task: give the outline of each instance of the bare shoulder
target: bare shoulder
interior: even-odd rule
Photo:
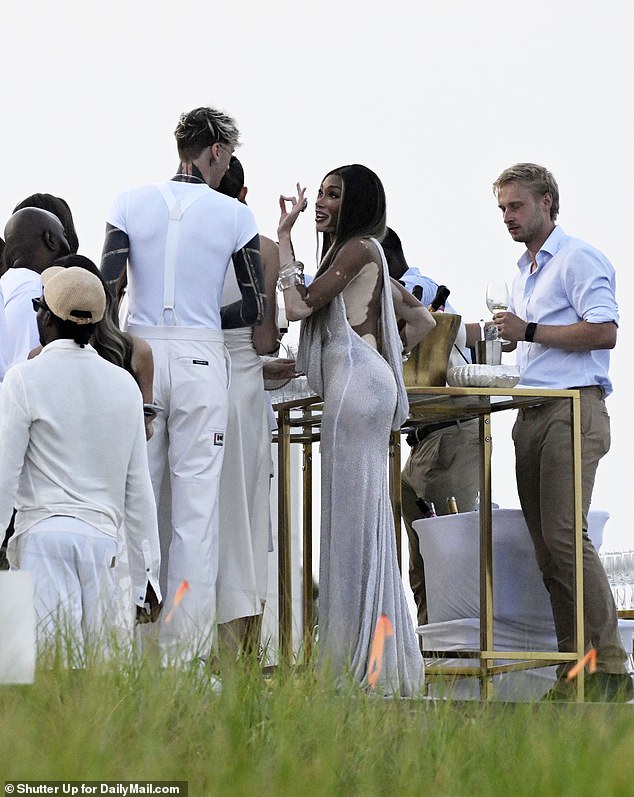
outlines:
[[[356,238],[348,241],[343,245],[337,254],[333,262],[333,266],[338,270],[340,269],[346,273],[352,275],[359,272],[369,266],[377,266],[380,270],[381,260],[379,252],[376,246],[370,239],[364,238]]]
[[[381,262],[379,251],[376,245],[368,238],[353,238],[345,243],[340,250],[340,254],[344,254],[348,257],[360,260],[364,263],[373,262]]]
[[[260,235],[260,250],[263,260],[270,259],[273,261],[277,260],[279,263],[279,245],[274,241],[266,236]]]

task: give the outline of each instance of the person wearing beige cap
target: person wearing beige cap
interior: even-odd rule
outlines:
[[[100,280],[84,269],[76,267],[65,268],[53,266],[45,270],[41,276],[44,302],[54,320],[71,322],[78,326],[93,325],[102,320],[106,306],[105,292]],[[75,335],[81,337],[80,330],[75,330]],[[41,325],[38,317],[38,327],[41,335]],[[39,299],[37,305],[42,303]]]
[[[98,645],[102,652],[108,651],[109,632],[118,613],[114,574],[119,528],[126,527],[134,600],[140,611],[148,604],[153,620],[159,615],[161,594],[158,582],[160,559],[155,503],[148,468],[142,400],[138,387],[129,372],[101,358],[89,343],[95,324],[102,319],[106,305],[105,290],[98,277],[79,267],[53,267],[42,272],[42,296],[33,300],[43,349],[38,356],[8,369],[0,396],[0,527],[6,526],[16,506],[15,533],[9,542],[8,557],[11,568],[33,572],[39,649],[50,646],[61,631],[63,644],[62,652],[68,665],[82,666],[88,645]]]

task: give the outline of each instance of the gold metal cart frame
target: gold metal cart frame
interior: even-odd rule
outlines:
[[[303,654],[307,660],[312,653],[313,612],[312,551],[312,444],[319,440],[319,430],[322,404],[321,399],[300,399],[276,404],[278,428],[273,438],[278,448],[278,603],[279,655],[281,662],[290,663],[293,654],[292,623],[291,516],[291,486],[290,449],[291,443],[301,443],[303,448],[302,469],[302,558]]]
[[[489,699],[493,696],[493,676],[498,673],[581,660],[584,655],[583,608],[582,527],[580,395],[578,390],[543,390],[523,388],[495,388],[409,387],[410,414],[405,427],[451,420],[479,419],[481,451],[480,486],[480,651],[438,652],[446,658],[479,658],[479,668],[434,667],[434,673],[440,677],[480,676],[482,698]],[[574,600],[575,622],[575,650],[569,653],[550,651],[512,651],[494,650],[491,482],[491,414],[501,411],[537,405],[556,400],[567,400],[571,407],[575,536]],[[292,654],[292,623],[290,503],[291,488],[290,451],[291,442],[303,445],[303,599],[304,655],[309,657],[312,649],[312,444],[318,439],[322,405],[320,399],[302,399],[275,405],[278,419],[278,475],[279,653],[282,661],[290,662]],[[401,543],[401,494],[400,483],[401,461],[400,431],[392,434],[389,465],[390,484],[397,534],[397,549],[400,565]],[[584,700],[584,680],[582,671],[576,680],[577,700]],[[511,663],[495,664],[500,659]]]

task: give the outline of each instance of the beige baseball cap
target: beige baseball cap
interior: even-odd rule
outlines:
[[[106,305],[105,291],[102,283],[98,277],[81,267],[70,267],[52,266],[43,271],[41,275],[44,299],[49,310],[58,318],[81,325],[99,322],[104,316]]]

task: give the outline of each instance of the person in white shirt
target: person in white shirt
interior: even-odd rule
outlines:
[[[158,578],[160,559],[155,503],[148,469],[142,396],[130,373],[100,357],[88,342],[96,324],[103,316],[106,304],[105,290],[99,278],[84,269],[53,267],[42,273],[42,297],[33,300],[43,349],[37,357],[8,369],[0,396],[0,526],[5,528],[16,506],[15,533],[9,541],[8,557],[11,568],[33,572],[39,645],[43,649],[61,632],[68,663],[79,667],[85,660],[86,644],[106,645],[111,618],[117,617],[114,567],[119,529],[126,526],[134,600],[141,611],[148,606],[154,620],[158,614],[161,596]]]
[[[0,386],[7,368],[7,340],[6,321],[4,311],[4,299],[1,284],[0,285]],[[0,237],[0,263],[1,265],[5,244],[4,239]],[[3,268],[0,264],[0,272]]]
[[[40,208],[29,207],[16,211],[8,220],[4,228],[5,248],[3,254],[3,262],[6,270],[0,279],[3,294],[7,331],[7,365],[26,360],[30,351],[39,345],[39,335],[31,305],[32,299],[41,296],[40,274],[59,256],[67,255],[70,250],[61,221],[52,213]]]
[[[294,360],[276,358],[280,343],[280,331],[277,325],[276,288],[279,272],[279,256],[276,242],[260,234],[261,252],[265,275],[267,305],[264,322],[256,326],[225,330],[225,343],[231,359],[231,377],[227,438],[230,443],[226,448],[220,484],[220,523],[219,568],[217,587],[218,643],[220,655],[230,661],[240,653],[259,653],[262,620],[267,589],[268,552],[273,549],[270,516],[270,485],[273,469],[271,454],[271,426],[275,423],[270,394],[264,390],[266,376],[296,376]],[[246,204],[247,189],[242,163],[233,155],[229,167],[218,188],[220,192]],[[241,298],[233,270],[228,270],[221,302],[228,304]],[[265,365],[259,355],[269,356]]]
[[[7,335],[6,322],[4,310],[4,299],[1,284],[0,287],[0,384],[2,383],[7,367]]]
[[[40,273],[52,264],[56,257],[68,254],[69,247],[61,220],[52,213],[40,208],[29,207],[14,212],[5,225],[5,244],[2,256],[2,266],[4,270],[0,279],[4,320],[2,344],[5,367],[26,360],[33,349],[39,345],[39,334],[31,303],[33,299],[41,295]],[[8,541],[13,532],[13,521],[4,531],[0,555],[0,569],[6,566],[5,554]]]
[[[8,344],[6,322],[4,310],[4,299],[1,284],[0,285],[0,390],[7,367],[7,360]],[[0,570],[4,570],[8,569],[8,563],[6,557],[6,545],[7,539],[5,534],[0,545]],[[4,240],[0,238],[0,260],[4,249]]]
[[[265,314],[265,289],[257,226],[250,208],[216,191],[240,137],[234,120],[215,109],[202,107],[181,115],[175,133],[180,161],[178,172],[172,179],[127,191],[116,198],[108,216],[101,270],[107,281],[114,287],[127,265],[128,331],[150,342],[154,357],[154,399],[165,410],[156,418],[148,452],[156,502],[160,507],[164,474],[168,475],[171,494],[170,527],[162,537],[166,601],[171,608],[177,595],[184,596],[169,619],[160,625],[160,643],[164,664],[186,665],[209,657],[215,637],[219,525],[219,487],[228,411],[229,362],[222,329],[260,324]],[[221,297],[226,273],[233,261],[241,299],[221,309]]]

